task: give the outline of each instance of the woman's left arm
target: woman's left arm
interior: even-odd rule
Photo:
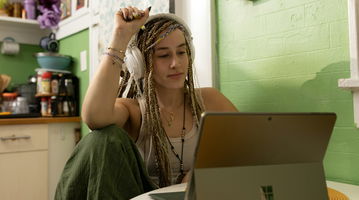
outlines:
[[[216,89],[214,88],[200,88],[201,94],[202,95],[205,108],[205,111],[220,112],[238,112],[237,108],[234,106],[232,102],[228,99],[221,93]]]

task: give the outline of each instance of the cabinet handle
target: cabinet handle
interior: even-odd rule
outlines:
[[[30,136],[21,136],[11,135],[13,136],[1,137],[0,138],[1,141],[12,140],[25,139],[29,139],[32,137]]]

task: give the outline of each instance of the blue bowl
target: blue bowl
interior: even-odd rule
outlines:
[[[68,70],[70,66],[72,59],[70,56],[63,55],[55,53],[47,52],[41,52],[43,53],[39,53],[35,54],[37,61],[41,68],[50,69],[64,70]]]

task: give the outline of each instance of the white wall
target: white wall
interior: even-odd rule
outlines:
[[[213,39],[214,34],[213,27],[210,25],[216,23],[211,23],[212,19],[211,4],[214,1],[210,0],[175,0],[176,15],[182,17],[187,23],[191,29],[193,36],[194,40],[195,52],[195,58],[196,74],[198,78],[198,82],[200,87],[211,87],[215,86],[213,77],[215,68],[215,55],[213,55],[214,40]]]

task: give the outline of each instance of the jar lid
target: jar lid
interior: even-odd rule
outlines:
[[[3,97],[15,98],[17,95],[17,93],[3,93]]]
[[[42,75],[42,78],[49,78],[50,79],[52,75],[52,73],[50,72],[46,72],[48,71],[44,72]]]

